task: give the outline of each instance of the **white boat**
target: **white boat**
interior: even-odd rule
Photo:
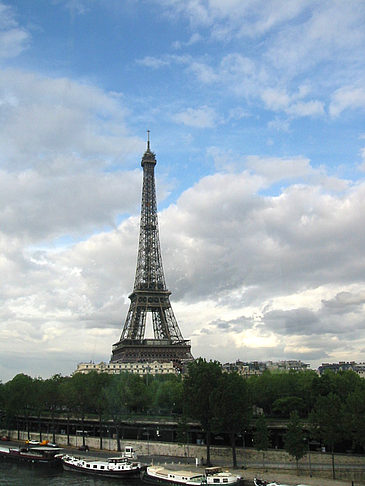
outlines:
[[[160,466],[148,466],[141,476],[142,480],[148,483],[155,484],[169,484],[175,486],[179,486],[183,485],[187,486],[212,485],[236,485],[242,482],[242,478],[225,471],[220,468],[214,467],[210,468],[206,468],[204,473],[197,471],[173,470]]]
[[[129,459],[124,457],[113,457],[105,459],[96,459],[72,456],[66,454],[61,457],[61,459],[64,470],[78,472],[97,476],[119,478],[126,478],[139,477],[141,472],[145,467],[141,462],[133,462]]]
[[[289,485],[282,483],[272,482],[256,478],[254,478],[254,486],[289,486]],[[296,485],[299,486],[307,486],[305,485]]]

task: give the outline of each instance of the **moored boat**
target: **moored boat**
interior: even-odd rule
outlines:
[[[242,478],[216,467],[206,468],[204,472],[180,470],[172,470],[159,466],[148,466],[141,476],[142,480],[151,484],[169,484],[173,486],[179,486],[183,485],[187,486],[212,485],[236,485],[242,482]]]
[[[0,446],[0,457],[6,459],[19,462],[35,463],[53,465],[57,465],[62,463],[59,456],[62,449],[60,448],[42,446],[38,447],[4,447]]]
[[[258,478],[254,478],[254,486],[289,486],[289,485],[282,483],[272,482],[264,480]],[[300,486],[307,486],[303,484],[304,485],[297,485]]]
[[[97,476],[119,478],[139,478],[141,471],[146,467],[141,463],[132,461],[128,458],[122,457],[113,457],[105,459],[96,459],[72,456],[66,454],[61,457],[61,459],[64,470],[78,472]]]

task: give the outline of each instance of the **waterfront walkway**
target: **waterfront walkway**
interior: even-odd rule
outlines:
[[[295,486],[299,485],[306,486],[361,486],[365,485],[365,482],[346,480],[336,480],[317,477],[311,477],[303,473],[298,476],[294,473],[291,474],[273,470],[266,472],[262,472],[262,468],[258,467],[248,467],[244,469],[239,468],[235,469],[228,465],[221,463],[220,465],[234,474],[242,477],[245,481],[245,486],[253,485],[253,478],[256,477],[269,481],[285,484],[287,486]],[[165,456],[155,456],[141,456],[140,458],[144,463],[152,462],[155,464],[163,464],[170,468],[177,469],[182,468],[186,464],[190,464],[190,468],[195,467],[195,458],[188,458]],[[276,469],[279,464],[275,464]],[[201,467],[196,469],[202,469]]]

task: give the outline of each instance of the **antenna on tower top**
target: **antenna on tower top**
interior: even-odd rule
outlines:
[[[150,130],[147,130],[147,150],[150,150]]]

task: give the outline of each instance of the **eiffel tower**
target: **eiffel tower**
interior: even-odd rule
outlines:
[[[133,293],[129,297],[131,302],[119,342],[115,343],[112,347],[111,363],[140,362],[168,362],[173,361],[178,366],[185,362],[192,361],[190,341],[184,339],[180,330],[172,309],[169,297],[171,293],[166,287],[161,254],[159,238],[157,209],[154,170],[156,163],[155,155],[150,149],[149,131],[148,131],[147,149],[142,158],[141,165],[143,169],[143,181],[138,256]],[[152,315],[153,333],[155,338],[149,339],[144,338],[148,312]]]

